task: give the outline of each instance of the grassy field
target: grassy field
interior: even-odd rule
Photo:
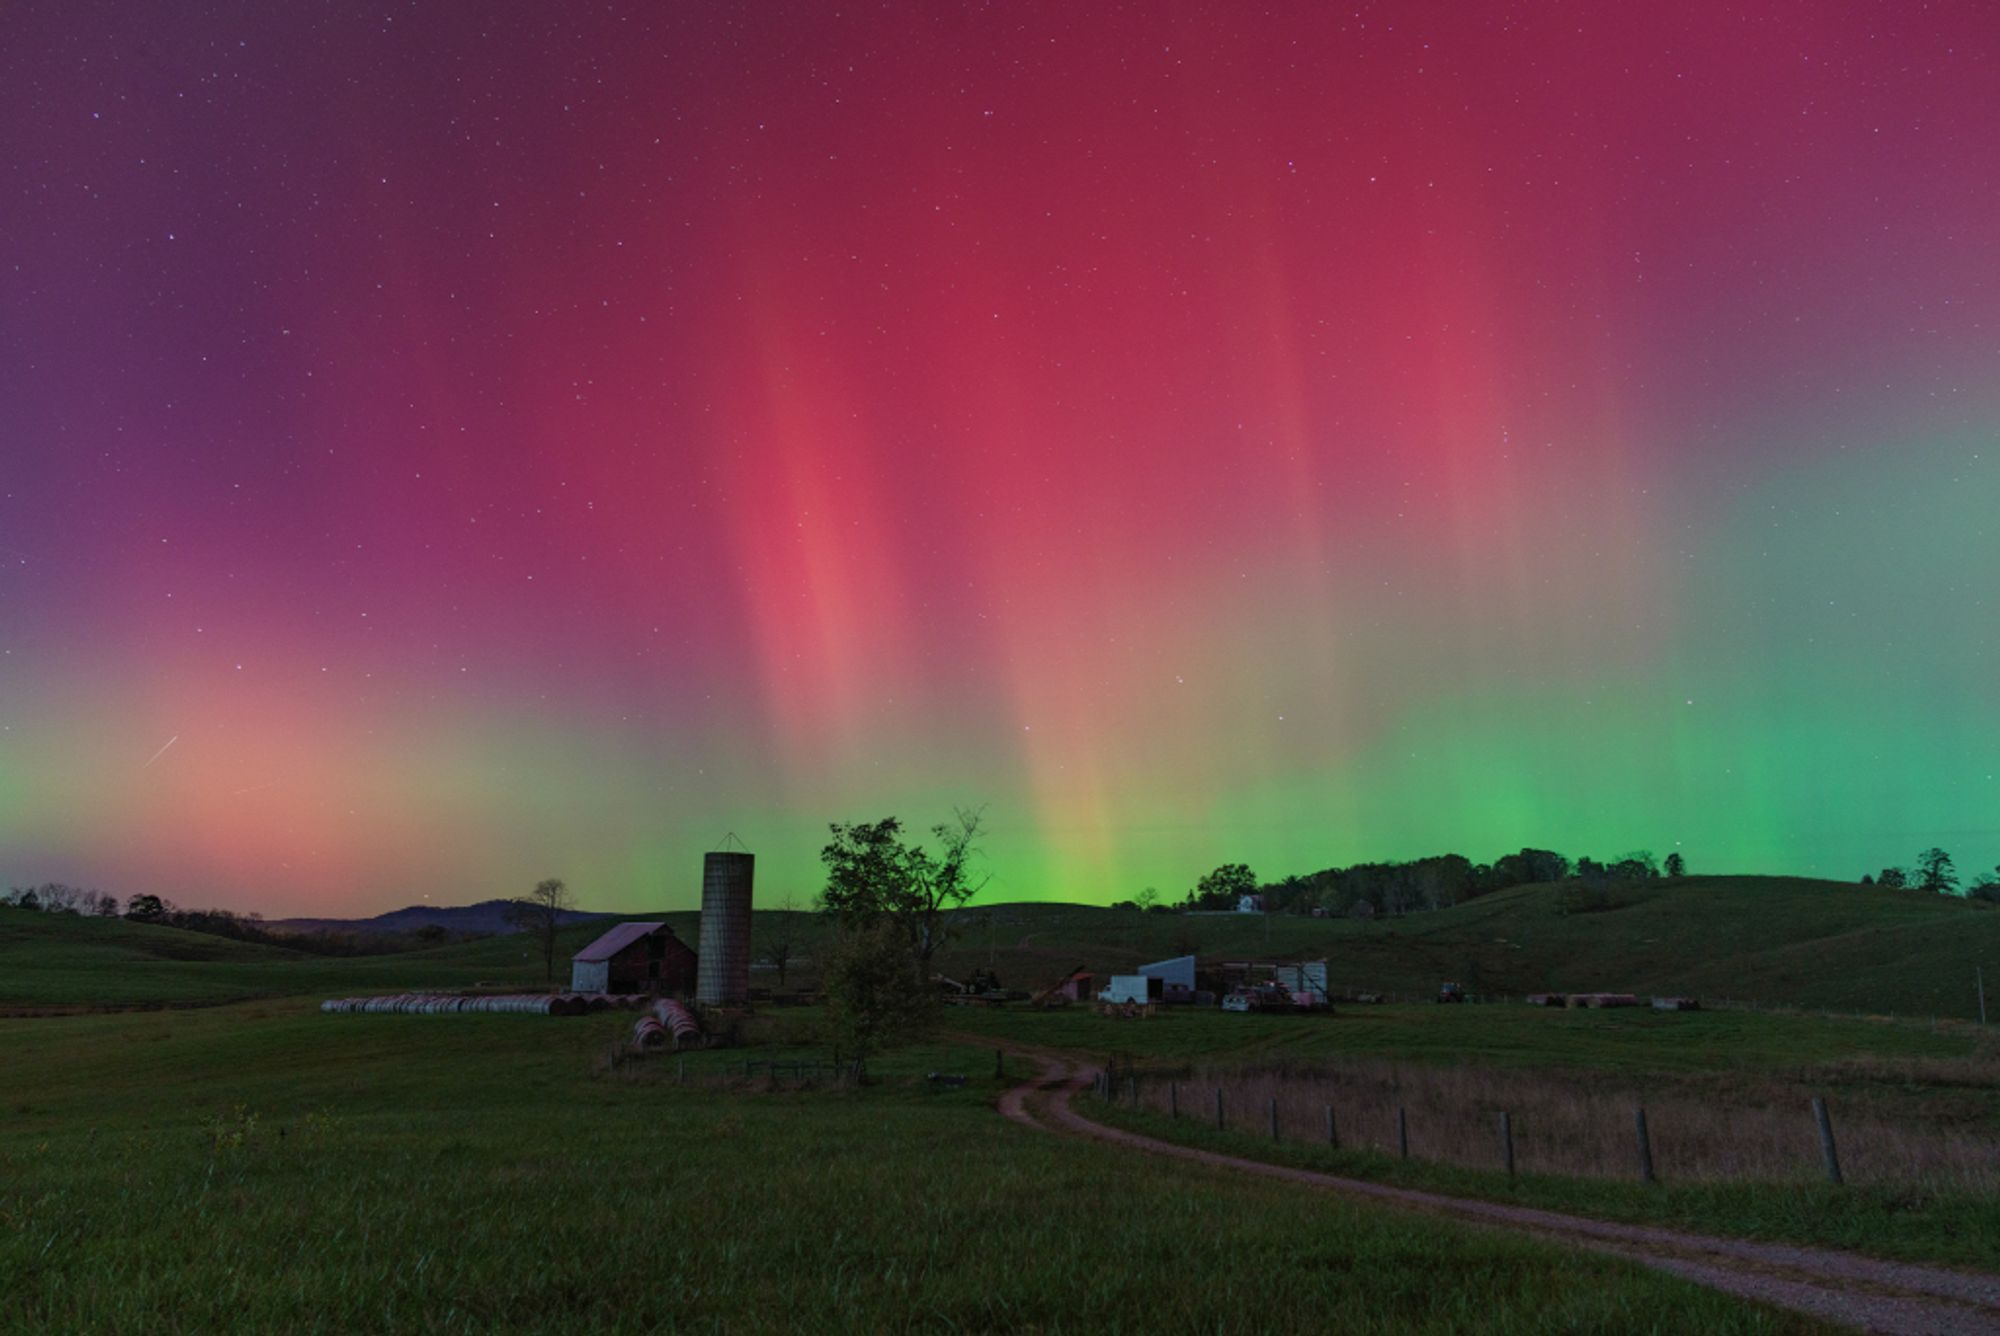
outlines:
[[[1273,1185],[1237,1180],[1008,1125],[989,1107],[999,1088],[989,1047],[933,1044],[877,1059],[873,1086],[773,1092],[731,1077],[741,1052],[691,1056],[685,1085],[673,1059],[608,1070],[602,1056],[626,1018],[321,1016],[302,1000],[153,1013],[0,1021],[0,1066],[10,1074],[0,1118],[0,1328],[11,1330],[715,1330],[1213,1330],[1280,1321],[1355,1332],[1804,1331],[1814,1328],[1627,1266]],[[811,1046],[809,1012],[765,1023],[763,1054]],[[968,1074],[965,1088],[934,1088],[921,1075],[935,1069]]]
[[[1813,1093],[1829,1097],[1845,1132],[1883,1126],[2000,1145],[2000,1052],[1976,1024],[1749,1012],[1554,1011],[1507,1005],[1345,1007],[1329,1018],[1175,1010],[1135,1023],[1072,1010],[952,1010],[949,1040],[882,1057],[866,1090],[771,1091],[731,1076],[743,1060],[817,1051],[810,1010],[772,1011],[746,1050],[690,1056],[684,1085],[671,1061],[607,1070],[602,1057],[628,1018],[321,1016],[317,997],[426,988],[534,987],[542,965],[520,938],[497,938],[384,957],[330,959],[159,928],[0,910],[0,1006],[18,1012],[190,1006],[0,1021],[0,1329],[417,1328],[789,1327],[804,1313],[828,1328],[1215,1329],[1270,1310],[1356,1330],[1774,1330],[1798,1326],[1633,1270],[1017,1129],[993,1114],[992,1048],[1029,1045],[1112,1060],[1147,1079],[1145,1107],[1102,1110],[1145,1130],[1368,1177],[1621,1218],[2000,1268],[2000,1216],[1986,1178],[1939,1181],[1938,1160],[1907,1179],[1832,1190],[1813,1182],[1811,1140],[1783,1181],[1702,1181],[1672,1141],[1687,1109],[1716,1109],[1715,1143],[1739,1114],[1789,1128]],[[1983,957],[1990,911],[1933,897],[1793,882],[1693,881],[1632,891],[1614,909],[1565,916],[1550,888],[1521,888],[1450,911],[1381,924],[1020,906],[965,912],[943,968],[961,973],[991,960],[1008,982],[1029,987],[1080,963],[1102,972],[1177,952],[1257,958],[1327,955],[1341,983],[1417,993],[1450,976],[1489,992],[1589,985],[1704,992],[1699,980],[1778,979],[1772,961],[1874,957],[1874,970],[1833,966],[1772,999],[1824,1005],[1869,978],[1868,1011],[1919,1000]],[[1651,1103],[1671,1181],[1649,1188],[1543,1152],[1559,1111]],[[1159,1081],[1230,1084],[1232,1102],[1284,1096],[1287,1137],[1163,1117]],[[1495,1108],[1511,1104],[1523,1127],[1521,1176],[1497,1174],[1478,1135]],[[1334,1079],[1351,1098],[1348,1150],[1312,1145],[1312,1105]],[[1384,1153],[1384,1099],[1427,1108],[1410,1163]],[[819,924],[792,920],[797,982],[811,978]],[[934,1089],[920,1078],[931,1069],[971,1074],[965,1089]],[[758,915],[760,949],[778,936],[776,919]],[[600,929],[566,929],[563,956]]]
[[[1208,958],[1327,958],[1335,985],[1415,996],[1432,995],[1441,979],[1456,979],[1478,993],[1519,995],[1545,989],[1683,993],[1784,1007],[1968,1019],[1976,1016],[1975,969],[1991,965],[2000,1012],[2000,908],[1918,892],[1779,878],[1694,878],[1612,889],[1601,911],[1565,914],[1563,887],[1521,886],[1448,910],[1368,923],[1287,916],[1146,914],[1074,905],[1016,904],[966,909],[951,916],[956,936],[937,962],[950,975],[989,965],[1011,986],[1033,990],[1080,964],[1102,974],[1190,950]],[[0,1008],[197,1004],[257,997],[541,983],[540,961],[519,938],[494,938],[385,957],[337,960],[115,921],[48,916],[0,908]],[[809,914],[757,913],[752,937],[760,954],[784,937],[793,942],[794,982],[811,980],[824,927]],[[557,974],[566,974],[567,955],[603,929],[583,924],[561,933]],[[698,942],[698,915],[680,910],[661,914],[690,943]]]
[[[1079,964],[1103,972],[1190,951],[1206,957],[1261,959],[1327,958],[1335,986],[1429,997],[1448,978],[1480,993],[1520,995],[1541,990],[1680,993],[1803,1008],[1965,1018],[1976,1017],[1975,968],[2000,979],[2000,906],[1919,892],[1789,878],[1694,877],[1608,889],[1605,908],[1589,913],[1564,913],[1564,886],[1516,887],[1446,910],[1368,922],[1283,916],[1146,914],[1076,906],[1004,906],[963,911],[948,970],[992,962],[1008,982],[1034,987]]]
[[[1157,1135],[1362,1177],[1616,1218],[2000,1270],[2000,1043],[1970,1023],[1946,1026],[1746,1012],[1568,1011],[1512,1005],[1343,1007],[1333,1016],[1236,1015],[1208,1009],[1165,1009],[1149,1020],[1112,1020],[1080,1007],[1049,1011],[961,1009],[949,1017],[956,1032],[994,1042],[1077,1051],[1139,1078],[1140,1109],[1121,1101],[1105,1117]],[[1827,1098],[1846,1146],[1847,1187],[1826,1187],[1808,1101]],[[1636,1182],[1631,1110],[1646,1105],[1663,1185]],[[1519,1178],[1500,1173],[1494,1118],[1505,1109],[1516,1123]],[[1409,1108],[1413,1161],[1394,1158],[1394,1108]],[[1325,1150],[1322,1112],[1335,1104],[1346,1150]],[[1216,1134],[1209,1112],[1214,1089],[1223,1087],[1231,1128]],[[1268,1130],[1268,1101],[1280,1098],[1282,1143],[1274,1146]],[[1165,1118],[1167,1083],[1181,1085],[1182,1119]]]

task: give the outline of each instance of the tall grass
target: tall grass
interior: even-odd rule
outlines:
[[[1221,1091],[1226,1118],[1237,1127],[1267,1132],[1274,1100],[1282,1139],[1324,1141],[1326,1108],[1332,1107],[1342,1145],[1396,1153],[1398,1110],[1404,1111],[1411,1157],[1469,1168],[1496,1168],[1501,1162],[1498,1115],[1509,1114],[1517,1168],[1522,1172],[1601,1178],[1636,1178],[1639,1170],[1634,1110],[1645,1108],[1655,1172],[1662,1178],[1686,1182],[1787,1182],[1824,1176],[1818,1133],[1803,1091],[1821,1074],[1829,1085],[1861,1082],[2000,1082],[2000,1063],[1987,1058],[1950,1063],[1870,1059],[1789,1075],[1742,1076],[1723,1093],[1665,1081],[1652,1085],[1571,1070],[1528,1070],[1355,1059],[1334,1064],[1273,1063],[1247,1067],[1196,1066],[1141,1075],[1137,1085],[1141,1107],[1166,1113],[1176,1084],[1181,1115],[1213,1121],[1214,1093]],[[1841,1168],[1848,1182],[1986,1194],[2000,1189],[2000,1142],[1978,1128],[1888,1117],[1866,1101],[1833,1108]]]

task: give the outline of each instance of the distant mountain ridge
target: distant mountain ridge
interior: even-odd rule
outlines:
[[[428,926],[440,927],[455,935],[506,934],[517,930],[508,919],[509,900],[494,899],[461,906],[413,905],[371,917],[356,919],[324,918],[291,918],[267,921],[266,926],[282,931],[301,932],[326,931],[395,934],[411,933]],[[614,912],[573,910],[561,912],[560,920],[564,925],[601,919],[624,919],[644,916]]]

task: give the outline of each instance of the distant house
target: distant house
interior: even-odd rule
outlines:
[[[696,984],[697,956],[664,922],[626,922],[612,928],[573,956],[571,989],[577,992],[604,993],[692,993]]]
[[[1260,894],[1251,893],[1240,896],[1237,908],[1237,912],[1246,914],[1261,913],[1265,912],[1264,897]]]

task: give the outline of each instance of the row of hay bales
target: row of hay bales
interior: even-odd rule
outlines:
[[[1551,993],[1529,994],[1526,1000],[1530,1005],[1552,1007],[1593,1008],[1639,1007],[1647,1004],[1638,995],[1627,993]],[[1701,1009],[1698,1000],[1690,997],[1653,996],[1651,1000],[1652,1009],[1667,1011],[1690,1011]]]
[[[661,1047],[671,1040],[676,1048],[698,1046],[703,1039],[698,1022],[686,1006],[674,999],[660,999],[653,1004],[649,1012],[635,1021],[632,1034],[632,1044],[643,1049]]]
[[[428,993],[407,993],[384,996],[325,1000],[320,1006],[323,1013],[420,1014],[497,1013],[573,1016],[611,1009],[638,1009],[653,1001],[644,994],[543,994],[455,995]]]

